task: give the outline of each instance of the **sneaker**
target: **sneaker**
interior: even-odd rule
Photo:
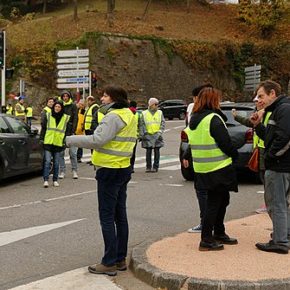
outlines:
[[[73,179],[78,179],[78,176],[77,171],[74,170],[72,171],[73,175]]]
[[[44,181],[43,187],[46,188],[48,188],[49,184],[48,181]]]
[[[77,159],[78,164],[79,163],[82,163],[82,160],[81,159]]]
[[[145,172],[147,173],[152,172],[151,169],[152,168],[146,168]]]
[[[60,172],[58,176],[59,179],[64,179],[65,177],[65,173],[64,172]]]
[[[269,252],[273,252],[281,254],[288,254],[289,250],[288,246],[285,245],[275,244],[272,240],[267,243],[256,243],[256,246],[259,250]]]
[[[54,187],[59,187],[59,183],[56,181],[54,181],[53,184]]]
[[[153,168],[151,172],[155,173],[158,172],[158,168]]]
[[[255,210],[256,213],[259,214],[263,213],[267,213],[267,209],[265,205],[262,206],[262,207]]]
[[[187,232],[190,233],[200,233],[202,229],[202,225],[200,224],[196,226],[189,229],[188,230]]]
[[[90,266],[89,265],[88,270],[90,273],[97,274],[104,274],[110,276],[116,276],[117,274],[117,269],[116,265],[110,266],[106,266],[102,264],[95,264],[97,265]]]
[[[116,263],[117,270],[120,271],[126,271],[127,270],[127,266],[125,258],[124,260]]]

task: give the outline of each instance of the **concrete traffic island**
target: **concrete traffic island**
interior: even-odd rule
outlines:
[[[224,245],[225,249],[221,251],[199,252],[198,247],[200,240],[200,234],[192,233],[181,233],[173,237],[168,237],[158,241],[148,241],[134,248],[132,252],[130,267],[137,277],[150,285],[171,290],[179,289],[188,290],[198,289],[199,290],[240,290],[290,290],[290,254],[286,255],[259,251],[255,246],[256,242],[269,242],[271,230],[271,221],[267,214],[259,214],[226,223],[226,231],[230,236],[238,238],[239,245]]]

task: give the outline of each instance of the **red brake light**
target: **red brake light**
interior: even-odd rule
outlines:
[[[183,142],[187,142],[188,144],[188,137],[185,131],[183,129],[181,132],[180,138],[181,136],[181,141]]]
[[[246,143],[253,143],[253,129],[251,129],[253,128],[249,129],[246,131],[245,138]]]

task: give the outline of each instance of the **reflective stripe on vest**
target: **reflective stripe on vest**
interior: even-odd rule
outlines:
[[[91,129],[92,119],[93,121],[93,116],[92,114],[93,108],[98,107],[100,107],[96,104],[94,104],[90,106],[85,113],[85,130],[89,130]],[[99,120],[98,121],[99,123]]]
[[[27,107],[26,110],[27,110],[26,117],[32,117],[33,115],[33,111],[32,107]]]
[[[187,129],[188,137],[192,155],[194,171],[198,173],[206,173],[215,171],[225,167],[232,164],[232,158],[228,156],[223,152],[219,148],[214,139],[210,134],[210,126],[212,118],[216,116],[220,118],[226,128],[225,123],[219,115],[214,113],[211,113],[202,119],[195,130]]]
[[[272,113],[273,112],[267,112],[265,117],[263,121],[264,126],[266,127],[269,122],[269,119]],[[257,146],[261,148],[265,148],[264,143],[264,141],[260,138],[257,136],[258,138]]]
[[[97,166],[101,167],[112,168],[126,168],[130,166],[130,161],[137,138],[137,124],[136,119],[133,113],[127,108],[123,109],[115,109],[107,114],[116,114],[123,120],[126,125],[115,137],[115,138],[100,148],[93,151],[92,159],[92,163]]]
[[[56,121],[54,117],[52,117],[51,113],[46,113],[47,119],[47,128],[44,140],[44,144],[48,144],[57,146],[61,147],[63,146],[63,142],[65,135],[66,128],[70,117],[69,115],[63,114],[63,115],[60,121],[56,127]]]
[[[147,133],[151,134],[155,134],[156,133],[160,130],[162,117],[162,113],[161,110],[158,110],[152,115],[150,111],[148,110],[146,110],[142,112],[146,128]]]
[[[15,110],[15,116],[25,116],[25,112],[23,111],[25,111],[25,107],[19,103],[17,105],[16,103]],[[21,110],[22,111],[24,112],[19,113],[17,112],[16,107],[17,106],[19,106]]]

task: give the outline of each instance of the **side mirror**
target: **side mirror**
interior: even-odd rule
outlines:
[[[32,136],[33,134],[34,136],[38,134],[39,130],[36,128],[31,128],[30,132]]]

